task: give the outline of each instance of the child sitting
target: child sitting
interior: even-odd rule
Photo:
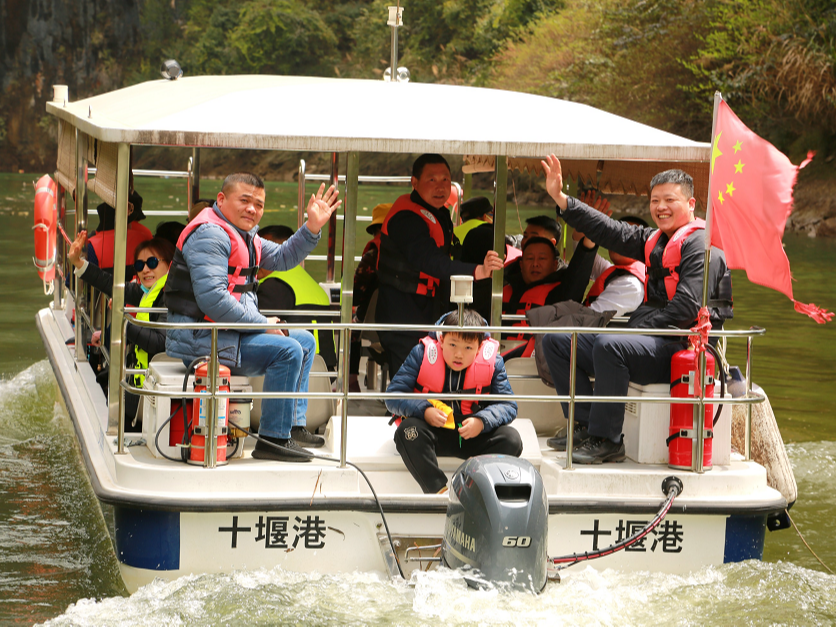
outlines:
[[[448,422],[448,414],[427,400],[399,398],[386,400],[386,405],[393,415],[403,417],[394,436],[397,448],[410,472],[425,493],[438,493],[447,491],[447,478],[437,464],[437,455],[458,457],[464,459],[481,454],[503,454],[518,457],[522,451],[522,442],[519,433],[507,424],[516,418],[517,406],[513,400],[475,402],[470,400],[442,401],[453,408],[453,420]],[[432,332],[413,349],[389,385],[387,392],[422,393],[483,393],[513,395],[501,357],[498,353],[498,343],[486,333],[459,330],[459,316],[456,310],[442,317],[437,324],[452,327],[450,331],[438,334]],[[486,326],[485,320],[473,310],[464,309],[463,326]]]

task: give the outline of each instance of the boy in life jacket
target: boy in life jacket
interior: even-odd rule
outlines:
[[[394,436],[396,446],[410,472],[425,493],[441,493],[447,490],[448,479],[438,465],[437,455],[458,457],[462,459],[485,454],[502,454],[518,457],[523,450],[519,432],[508,424],[516,418],[517,406],[513,400],[491,401],[440,401],[453,409],[453,421],[448,421],[448,413],[427,400],[403,398],[385,400],[387,408],[395,416],[403,417]],[[442,317],[437,324],[451,327],[450,331],[441,334],[431,333],[413,348],[387,389],[389,393],[479,393],[513,395],[501,357],[498,353],[498,343],[485,333],[458,330],[459,316],[456,310]],[[474,310],[464,309],[463,327],[485,326],[486,322]]]

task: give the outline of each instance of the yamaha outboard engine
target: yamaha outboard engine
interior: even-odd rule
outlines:
[[[447,512],[442,550],[442,560],[447,567],[468,571],[466,581],[473,587],[491,583],[506,583],[515,588],[539,593],[546,584],[548,503],[542,479],[534,467],[526,460],[500,455],[486,455],[470,458],[453,475]]]

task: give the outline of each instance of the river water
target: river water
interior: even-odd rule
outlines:
[[[102,511],[87,481],[70,421],[56,399],[55,383],[34,323],[35,312],[48,304],[31,263],[32,175],[0,175],[0,385],[0,625],[250,625],[503,625],[507,624],[638,625],[654,624],[830,625],[836,623],[836,579],[815,559],[792,529],[767,534],[764,562],[747,562],[700,570],[686,576],[608,571],[605,559],[548,587],[540,597],[500,590],[471,591],[456,572],[425,572],[406,587],[363,572],[340,576],[303,575],[277,570],[183,577],[175,582],[150,584],[129,597],[123,588],[107,529],[110,510]],[[821,326],[796,313],[784,296],[748,283],[742,273],[735,272],[735,319],[727,328],[765,327],[768,335],[755,341],[754,380],[767,390],[787,445],[799,487],[799,501],[790,513],[806,539],[824,563],[836,571],[836,437],[832,393],[836,325]],[[787,235],[785,242],[795,278],[796,299],[834,309],[836,301],[832,268],[836,267],[836,242]],[[180,208],[185,186],[184,181],[141,181],[146,209]],[[263,223],[295,224],[294,185],[268,184],[268,210]],[[392,199],[400,190],[361,187],[361,204],[369,215],[372,205]],[[743,349],[732,347],[732,362],[743,363]],[[521,207],[521,220],[544,210]],[[517,213],[509,208],[509,231],[517,227]],[[217,182],[205,181],[202,188],[209,191]],[[151,228],[160,219],[148,218]]]

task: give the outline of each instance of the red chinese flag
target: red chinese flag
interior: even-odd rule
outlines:
[[[785,155],[745,126],[724,101],[719,101],[716,128],[712,144],[710,189],[712,218],[711,231],[711,244],[723,250],[729,267],[735,269],[744,269],[752,282],[777,290],[793,300],[796,310],[809,316],[820,323],[828,322],[834,314],[813,306],[794,301],[789,263],[782,242],[786,221],[792,209],[792,192],[799,170],[810,161],[812,154],[799,166],[793,165]]]

